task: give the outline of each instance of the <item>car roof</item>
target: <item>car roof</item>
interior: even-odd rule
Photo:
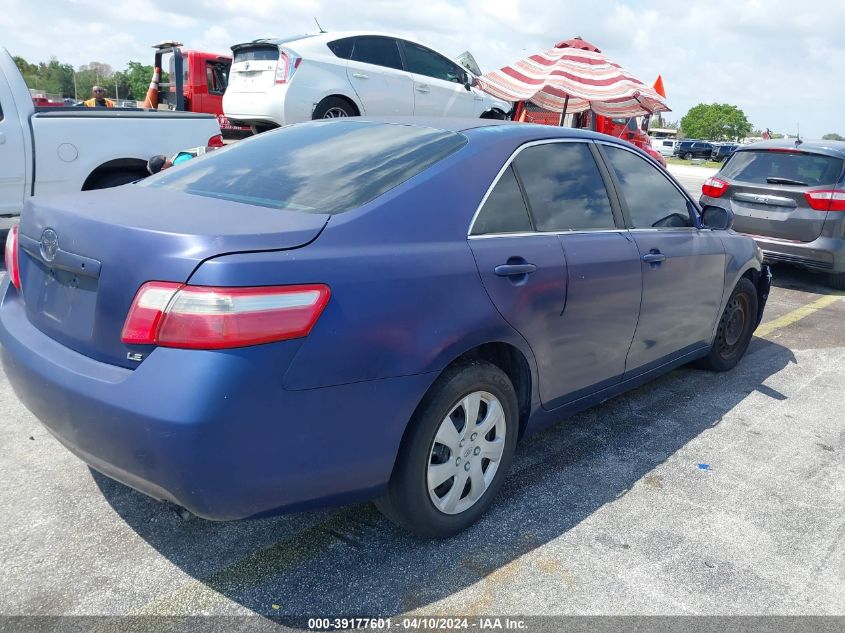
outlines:
[[[822,140],[814,141],[801,141],[799,142],[795,139],[774,139],[770,140],[762,141],[739,147],[738,151],[747,151],[771,149],[792,149],[823,154],[840,158],[845,158],[845,141]]]
[[[494,133],[499,137],[506,136],[515,140],[525,140],[549,138],[573,138],[611,141],[627,147],[634,147],[630,144],[614,137],[583,129],[492,119],[408,116],[384,116],[380,117],[355,117],[346,120],[357,120],[377,123],[406,125],[460,133],[469,132],[471,136],[489,133]]]

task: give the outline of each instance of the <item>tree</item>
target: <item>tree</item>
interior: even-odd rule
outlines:
[[[126,70],[122,73],[126,81],[129,98],[137,100],[142,100],[144,99],[153,74],[153,65],[145,65],[135,61],[129,61]]]
[[[752,127],[741,109],[734,105],[712,103],[714,104],[699,104],[690,109],[680,122],[684,135],[690,138],[698,138],[716,141],[729,140],[739,140],[751,133]]]
[[[823,134],[822,140],[826,140],[845,141],[845,137],[842,136],[836,133],[828,133],[824,135]]]

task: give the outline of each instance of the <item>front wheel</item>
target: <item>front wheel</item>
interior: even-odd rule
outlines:
[[[449,368],[434,384],[416,412],[404,439],[386,494],[376,502],[377,507],[395,524],[424,538],[445,538],[460,532],[476,521],[490,506],[509,468],[515,449],[519,423],[517,400],[513,385],[501,369],[489,363],[481,361]]]
[[[758,304],[758,298],[755,286],[748,278],[743,277],[738,283],[731,295],[720,319],[715,339],[707,356],[697,361],[697,366],[714,371],[727,371],[735,367],[744,354],[750,342],[757,322]]]
[[[683,158],[687,160],[691,160],[693,158],[693,154],[690,152],[688,152],[684,154]]]

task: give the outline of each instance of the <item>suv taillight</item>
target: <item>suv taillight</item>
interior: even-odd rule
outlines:
[[[818,190],[805,192],[805,197],[810,207],[815,210],[822,211],[845,211],[845,192],[834,190]]]
[[[216,134],[208,139],[207,143],[207,147],[216,148],[221,148],[225,146],[223,139],[222,134]]]
[[[722,196],[727,189],[728,183],[725,181],[715,177],[711,177],[704,181],[702,188],[702,194],[710,197],[717,198]]]
[[[300,65],[302,58],[288,51],[280,50],[276,67],[275,80],[275,84],[283,84],[287,83],[292,79],[293,75]]]
[[[5,266],[11,282],[17,289],[21,289],[21,282],[19,264],[19,242],[18,238],[19,226],[16,224],[9,230],[5,246]]]
[[[199,349],[222,349],[254,345],[303,337],[308,335],[328,302],[330,295],[329,287],[321,284],[248,288],[191,286],[165,282],[147,282],[138,291],[126,319],[121,337],[122,342],[130,344],[153,344],[168,347]]]

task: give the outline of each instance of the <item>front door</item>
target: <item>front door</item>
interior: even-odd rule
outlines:
[[[712,339],[724,289],[726,256],[720,237],[709,230],[695,228],[690,202],[687,196],[657,168],[636,153],[618,146],[602,145],[603,151],[614,174],[632,238],[635,242],[641,259],[642,279],[642,303],[639,320],[626,365],[627,375],[631,377],[710,344]]]

